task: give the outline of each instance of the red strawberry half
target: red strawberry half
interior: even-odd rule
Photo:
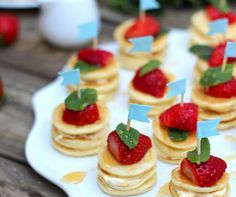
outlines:
[[[69,124],[72,124],[78,126],[83,126],[89,124],[95,123],[100,117],[99,118],[99,113],[98,108],[96,104],[94,104],[87,106],[84,110],[80,111],[74,111],[67,109],[66,108],[63,114],[63,121]]]
[[[224,56],[226,47],[226,42],[225,42],[221,44],[220,44],[214,48],[209,60],[209,66],[212,67],[217,67],[222,65],[223,63]],[[234,63],[236,62],[236,58],[228,58],[227,61],[227,63]]]
[[[236,97],[236,80],[234,79],[231,80],[227,82],[210,87],[205,90],[205,93],[214,97],[223,98],[227,98]]]
[[[154,36],[158,34],[160,30],[160,25],[159,21],[157,21],[154,17],[150,16],[145,16],[145,18],[140,18],[140,17],[135,20],[133,24],[127,31],[125,35],[125,37],[126,39],[138,37],[147,36]]]
[[[77,54],[77,58],[80,60],[92,65],[99,67],[104,67],[108,65],[112,62],[113,58],[113,54],[109,52],[103,50],[90,48],[85,48],[87,49],[82,50]]]
[[[158,98],[163,97],[166,89],[167,79],[163,72],[159,69],[155,69],[141,77],[139,75],[141,68],[136,72],[136,73],[134,78],[132,82],[135,89],[139,90],[140,91],[151,95]]]
[[[195,131],[196,129],[197,122],[198,118],[198,107],[196,104],[190,103],[184,103],[181,107],[181,104],[177,104],[173,106],[161,114],[159,118],[162,124],[170,128],[174,128],[185,131]]]
[[[210,156],[209,160],[206,162],[200,164],[192,163],[186,158],[181,163],[180,169],[181,173],[187,177],[189,179],[195,184],[201,187],[210,187],[216,184],[217,181],[220,180],[224,173],[227,167],[227,165],[224,160],[221,159],[213,156]]]
[[[236,13],[229,11],[231,12],[224,13],[220,11],[220,10],[215,7],[211,5],[209,5],[208,7],[207,5],[206,12],[206,13],[208,17],[211,21],[224,18],[227,18],[229,22],[229,24],[235,23],[236,21]]]
[[[128,165],[136,163],[142,159],[150,148],[152,147],[151,139],[147,136],[140,134],[139,141],[139,142],[135,148],[131,149],[121,140],[116,131],[114,131],[109,134],[107,142],[108,146],[108,149],[110,152],[116,159],[118,161],[122,164],[124,165]]]

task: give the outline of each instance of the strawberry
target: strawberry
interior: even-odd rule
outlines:
[[[87,49],[82,50],[77,54],[77,58],[80,60],[92,65],[100,67],[104,67],[108,65],[112,62],[113,58],[113,54],[104,50],[89,48],[85,48]]]
[[[69,124],[72,124],[78,126],[83,126],[89,124],[95,123],[100,117],[99,118],[99,113],[98,108],[96,104],[94,104],[87,106],[84,110],[80,111],[74,111],[67,109],[66,108],[63,114],[63,121]]]
[[[0,16],[0,45],[3,44],[10,44],[14,42],[17,38],[19,30],[19,22],[16,16],[12,14],[8,13],[1,13]]]
[[[196,104],[190,103],[184,103],[181,107],[181,104],[177,104],[168,109],[160,115],[159,120],[160,118],[161,123],[167,127],[172,128],[174,128],[185,131],[195,131],[196,129],[197,122],[198,118],[198,107]]]
[[[225,161],[220,158],[214,157],[215,156],[210,156],[209,160],[200,164],[195,163],[191,163],[187,158],[182,161],[180,167],[180,169],[181,173],[191,180],[193,183],[201,187],[210,187],[216,184],[217,181],[220,180],[224,173],[227,167],[227,165]]]
[[[157,21],[154,17],[150,16],[145,16],[144,18],[140,18],[140,17],[136,19],[132,25],[127,31],[125,35],[125,37],[126,39],[138,37],[147,36],[153,36],[157,35],[160,31],[160,25],[159,21]]]
[[[217,67],[222,65],[223,63],[224,55],[226,47],[226,42],[220,44],[214,48],[209,60],[209,62],[208,62],[210,67]],[[236,62],[236,58],[228,58],[227,61],[227,63],[234,63]]]
[[[207,5],[206,12],[206,13],[208,17],[211,21],[217,20],[218,19],[227,18],[229,22],[229,24],[235,23],[236,21],[236,13],[230,11],[226,13],[221,12],[220,10],[215,7],[211,5],[209,5],[208,7]]]
[[[114,131],[110,133],[107,140],[108,149],[109,151],[116,159],[118,161],[123,165],[128,165],[133,164],[138,162],[144,157],[147,152],[152,146],[151,139],[147,136],[140,134],[139,141],[139,142],[135,148],[131,149],[121,140],[116,131]]]
[[[233,79],[227,82],[223,83],[210,87],[205,90],[205,93],[214,97],[223,98],[227,98],[236,97],[236,81],[233,77]]]
[[[159,69],[157,68],[148,73],[141,77],[139,75],[141,68],[136,72],[136,73],[133,80],[132,79],[132,83],[135,89],[140,90],[140,91],[151,95],[155,97],[159,98],[163,97],[166,89],[167,79],[163,72]]]

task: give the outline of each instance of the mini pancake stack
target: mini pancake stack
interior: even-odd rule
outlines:
[[[230,196],[229,177],[227,173],[225,172],[222,177],[214,186],[208,187],[200,187],[191,182],[190,180],[181,173],[179,168],[177,168],[172,171],[171,177],[171,181],[169,185],[169,189],[171,197],[188,196],[213,196],[228,197]]]
[[[110,195],[119,196],[137,195],[145,192],[151,190],[156,181],[156,160],[157,160],[155,151],[152,149],[149,150],[141,161],[135,164],[129,165],[121,165],[113,156],[108,150],[106,146],[101,148],[98,154],[98,182],[103,191]]]
[[[65,104],[61,104],[56,107],[53,114],[53,122],[51,138],[52,144],[55,149],[62,153],[66,155],[77,157],[91,155],[97,153],[100,146],[104,144],[108,133],[109,127],[109,111],[105,104],[99,102],[95,103],[96,104],[99,116],[93,123],[87,123],[79,126],[70,122],[65,121],[65,111],[67,108]],[[83,119],[93,118],[91,112],[90,113],[86,107],[87,111],[83,111],[81,115],[80,114],[80,119],[85,118]],[[77,117],[71,117],[69,118],[73,120]],[[85,116],[87,112],[90,117]]]
[[[222,120],[218,126],[219,131],[220,130],[225,130],[236,126],[236,97],[228,98],[217,98],[210,95],[208,95],[204,92],[204,88],[199,85],[196,85],[192,90],[192,96],[191,98],[194,103],[198,104],[200,108],[199,117],[202,120],[207,120],[217,118],[221,118]]]
[[[157,115],[154,119],[153,124],[154,134],[152,140],[157,153],[158,159],[163,161],[167,163],[175,164],[179,164],[180,163],[182,159],[186,157],[187,152],[194,150],[196,146],[196,134],[195,132],[191,132],[187,139],[185,141],[177,142],[171,140],[168,135],[168,128],[161,124]]]
[[[83,72],[82,68],[81,70],[81,84],[80,84],[82,88],[92,88],[97,90],[98,94],[98,100],[105,101],[109,101],[117,92],[119,88],[119,67],[114,57],[115,56],[112,56],[112,60],[106,65],[97,69],[86,72]],[[79,60],[78,55],[73,55],[69,60],[67,64],[68,69],[72,69],[76,68],[76,65]],[[69,91],[72,91],[76,90],[76,86],[72,85],[68,86]],[[91,54],[92,58],[93,54]]]
[[[141,71],[147,67],[149,63],[145,65],[137,71],[136,72],[134,79],[130,82],[128,88],[128,92],[130,99],[129,98],[129,103],[133,103],[147,105],[152,106],[152,110],[148,112],[148,116],[153,117],[157,114],[161,113],[162,112],[176,101],[176,97],[171,97],[167,98],[166,96],[169,90],[166,86],[166,84],[162,84],[165,86],[164,94],[161,96],[157,97],[152,94],[145,92],[135,88],[134,84],[135,77],[136,79],[138,74],[139,75]],[[165,76],[167,80],[167,83],[174,81],[175,81],[175,76],[172,74],[161,68],[153,68],[155,69],[151,70],[138,80],[142,80],[143,85],[145,85],[145,81],[146,83],[149,74],[153,75],[151,77],[154,82],[154,76],[152,73],[154,70],[154,73],[156,69],[159,69]],[[161,82],[159,76],[156,75],[156,87],[151,87],[154,89],[160,89],[163,88],[158,86]],[[150,84],[146,84],[147,87]],[[150,62],[153,61],[152,59]]]
[[[122,23],[115,29],[114,36],[115,40],[117,41],[119,45],[119,49],[118,56],[119,64],[123,67],[132,70],[136,70],[146,63],[151,59],[157,59],[163,61],[165,57],[167,51],[168,45],[168,33],[161,30],[160,31],[160,32],[155,35],[145,34],[144,32],[144,35],[134,36],[136,37],[149,36],[153,36],[154,38],[151,54],[144,53],[142,52],[134,53],[130,53],[129,51],[132,46],[132,45],[128,40],[126,37],[127,32],[135,22],[134,20],[129,20]],[[142,27],[143,31],[145,32],[146,27]],[[149,25],[152,26],[152,24]]]
[[[236,23],[230,24],[228,28],[228,31],[225,37],[224,37],[221,35],[214,35],[208,36],[207,34],[209,31],[209,26],[208,26],[211,21],[208,16],[206,12],[207,11],[202,10],[197,12],[191,17],[191,21],[190,32],[191,37],[190,39],[191,45],[197,45],[195,44],[202,45],[207,45],[213,47],[219,44],[226,39],[233,40],[235,40],[236,28]]]

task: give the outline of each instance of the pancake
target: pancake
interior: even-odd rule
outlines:
[[[155,137],[161,142],[169,147],[174,148],[172,149],[177,149],[184,150],[189,149],[187,150],[194,149],[196,146],[197,141],[196,138],[196,133],[194,132],[190,132],[188,138],[184,141],[180,142],[176,142],[171,140],[168,135],[168,132],[167,127],[166,127],[160,123],[159,118],[160,117],[156,116],[153,121],[153,128]]]
[[[112,78],[117,75],[117,74],[119,71],[119,67],[115,60],[115,58],[111,64],[106,66],[107,67],[100,68],[96,70],[89,72],[85,73],[81,73],[81,80],[90,81],[94,81],[102,79],[107,79]],[[73,69],[75,64],[76,64],[77,60],[76,54],[69,59],[69,60],[67,64],[67,68],[69,69]]]
[[[228,130],[228,129],[236,127],[236,118],[228,121],[221,121],[217,128],[220,130]]]
[[[152,148],[147,152],[142,160],[137,163],[130,165],[121,165],[108,150],[107,147],[108,146],[102,146],[98,153],[98,161],[99,165],[101,168],[102,169],[108,173],[113,175],[129,177],[137,176],[146,172],[153,168],[156,164],[156,159],[157,161],[155,150]]]
[[[99,112],[100,118],[99,120],[92,124],[87,125],[83,126],[78,126],[65,123],[62,119],[63,113],[63,112],[65,109],[65,104],[61,104],[58,106],[56,108],[53,113],[53,125],[60,131],[66,134],[73,135],[89,134],[94,133],[102,129],[107,125],[108,125],[110,116],[109,111],[105,104],[99,102],[97,104]]]
[[[199,86],[195,86],[192,90],[192,94],[191,99],[194,103],[198,104],[201,109],[208,110],[216,112],[220,112],[220,113],[232,111],[233,108],[235,108],[236,102],[236,98],[216,98],[211,96],[204,93],[203,88],[202,88]]]
[[[114,33],[114,37],[115,39],[118,43],[120,47],[123,52],[128,53],[130,49],[132,46],[132,44],[126,40],[124,36],[128,29],[132,24],[134,20],[129,20],[122,23],[115,29]],[[168,35],[166,34],[164,35],[157,37],[159,38],[154,39],[152,48],[152,52],[159,52],[163,51],[166,47],[168,42]],[[146,53],[139,53],[135,55],[142,56],[146,56]]]
[[[97,154],[98,151],[100,147],[100,145],[97,147],[90,149],[84,150],[80,149],[76,149],[70,148],[63,146],[53,139],[52,138],[51,142],[54,148],[61,153],[65,155],[71,156],[74,157],[80,157],[92,155]]]
[[[151,58],[150,56],[144,57],[135,56],[135,55],[129,53],[125,53],[120,50],[117,57],[119,62],[119,65],[121,65],[121,67],[131,70],[136,70],[143,66],[145,64],[151,59],[155,59],[159,60],[163,62],[167,52],[166,49],[161,52],[157,53],[153,53]]]

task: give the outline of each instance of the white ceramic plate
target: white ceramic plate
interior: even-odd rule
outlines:
[[[11,9],[26,9],[35,8],[39,7],[39,5],[37,1],[35,0],[0,0],[0,8]]]
[[[53,110],[59,103],[63,102],[67,95],[66,89],[60,86],[60,79],[56,79],[55,81],[35,93],[33,97],[33,106],[35,114],[35,121],[33,127],[28,136],[25,149],[27,159],[31,166],[40,174],[64,190],[69,196],[74,197],[78,196],[83,197],[97,197],[108,196],[102,192],[96,182],[97,160],[96,156],[81,158],[76,158],[65,156],[59,153],[51,147],[50,139],[51,119]],[[168,54],[164,65],[166,68],[174,72],[179,78],[188,77],[190,83],[191,81],[191,74],[196,58],[188,52],[188,34],[186,31],[178,30],[174,30],[170,33]],[[128,106],[127,85],[133,76],[133,72],[121,70],[121,86],[118,96],[108,104],[111,111],[111,128],[114,129],[118,123],[126,121],[127,117]],[[222,135],[215,137],[211,139],[212,145],[212,154],[224,158],[235,153],[236,147],[236,143],[231,142],[224,140],[224,135],[236,135],[236,129],[224,132]],[[178,166],[174,165],[169,165],[162,162],[158,161],[157,168],[158,181],[151,191],[141,195],[146,197],[155,196],[162,185],[170,180],[170,171]],[[83,182],[79,184],[67,184],[62,182],[61,179],[64,175],[76,171],[83,171],[87,172],[87,175]],[[133,121],[132,125],[144,133],[150,136],[152,135],[152,129],[151,124],[141,123]],[[111,43],[102,46],[102,47],[115,53],[117,49],[116,44]],[[235,170],[236,161],[232,161],[228,163],[228,172]],[[236,188],[235,190],[236,180],[231,179],[232,196],[236,196]],[[190,85],[189,91],[186,95],[185,100],[189,100]]]

